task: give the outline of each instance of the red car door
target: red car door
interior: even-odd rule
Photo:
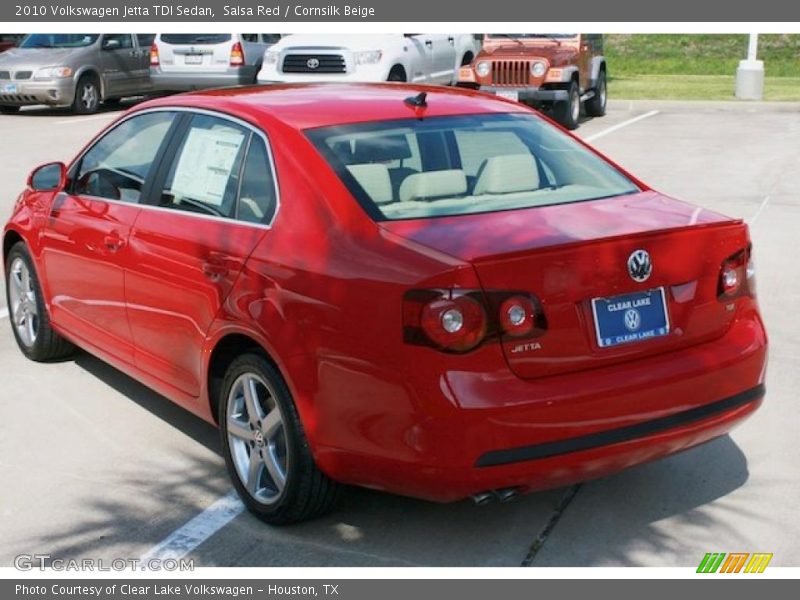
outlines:
[[[193,113],[180,136],[167,152],[173,158],[162,166],[154,182],[154,206],[142,210],[130,237],[131,262],[126,277],[126,296],[137,366],[186,394],[198,396],[200,392],[202,372],[201,350],[208,330],[233,286],[247,258],[266,232],[275,209],[277,194],[265,136],[244,124],[228,117]]]
[[[55,323],[84,342],[124,361],[133,362],[131,338],[125,307],[124,284],[124,267],[130,256],[128,240],[132,226],[140,211],[140,203],[148,175],[174,119],[174,112],[144,114],[123,121],[97,140],[72,167],[70,174],[71,185],[54,199],[48,221],[43,230],[43,264],[51,298],[51,317]]]

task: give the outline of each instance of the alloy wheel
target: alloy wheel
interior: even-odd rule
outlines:
[[[39,326],[39,311],[29,266],[18,256],[12,263],[9,272],[9,297],[12,320],[20,340],[28,348],[32,348],[37,339]]]
[[[251,497],[262,504],[271,504],[278,500],[285,488],[288,468],[288,446],[283,416],[275,398],[275,393],[262,377],[256,373],[248,372],[238,377],[231,387],[227,406],[226,423],[229,448],[237,475]]]

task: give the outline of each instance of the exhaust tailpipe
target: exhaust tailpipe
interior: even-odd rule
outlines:
[[[486,505],[496,501],[502,503],[509,502],[519,495],[519,491],[518,488],[502,488],[495,490],[490,490],[472,495],[471,497],[474,503],[479,506]]]

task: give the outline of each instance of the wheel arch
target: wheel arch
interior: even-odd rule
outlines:
[[[594,88],[601,72],[607,72],[606,60],[604,56],[597,56],[592,58],[591,69],[591,73],[590,88]]]
[[[266,348],[264,344],[255,337],[247,333],[239,331],[233,331],[224,334],[214,342],[209,351],[206,369],[206,386],[209,411],[215,423],[219,424],[218,414],[220,393],[225,373],[233,361],[242,354],[251,353],[259,354],[271,363],[289,385],[284,371]]]
[[[9,229],[4,233],[3,244],[3,265],[6,261],[9,253],[11,249],[16,243],[21,242],[26,243],[25,239],[19,232],[14,229]]]
[[[105,79],[101,75],[100,69],[93,65],[82,65],[76,72],[74,76],[74,83],[76,94],[78,83],[83,76],[88,75],[93,75],[98,80],[100,89],[100,100],[105,100],[107,91]]]
[[[397,71],[401,71],[404,78],[404,82],[409,82],[408,74],[408,70],[404,64],[400,62],[396,62],[396,63],[392,65],[387,76],[388,81],[392,74]]]

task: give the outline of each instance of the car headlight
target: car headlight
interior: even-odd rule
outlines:
[[[483,77],[488,76],[491,70],[491,66],[489,62],[485,61],[482,61],[477,63],[476,67],[476,71],[479,76]]]
[[[266,66],[267,65],[277,65],[280,53],[276,51],[266,51],[263,58],[262,64]]]
[[[354,55],[355,64],[357,65],[376,64],[381,60],[382,56],[382,51],[363,51],[355,52]]]
[[[47,80],[61,78],[71,77],[73,74],[72,68],[68,67],[46,67],[38,70],[35,75],[35,79]]]
[[[545,73],[547,68],[545,63],[537,61],[532,63],[530,67],[531,73],[535,77],[542,77]]]

